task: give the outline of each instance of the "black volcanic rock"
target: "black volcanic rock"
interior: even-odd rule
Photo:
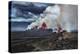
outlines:
[[[69,34],[67,33],[61,32],[63,33],[55,33],[56,32],[52,33],[54,32],[47,30],[38,30],[35,29],[26,31],[18,32],[11,32],[11,42],[10,40],[12,52],[24,52],[37,51],[53,50],[58,50],[71,49],[77,49],[78,47],[78,42],[77,33],[74,32],[70,33],[69,32],[70,35],[71,33],[70,38],[67,38],[63,39],[63,38],[66,34],[67,36]],[[64,33],[64,36],[63,35],[63,34]]]

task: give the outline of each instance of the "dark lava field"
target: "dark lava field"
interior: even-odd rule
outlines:
[[[20,52],[29,52],[38,51],[42,51],[57,50],[64,50],[73,49],[77,49],[78,47],[78,32],[66,32],[66,31],[58,33],[52,32],[48,30],[43,30],[45,31],[39,30],[31,30],[27,31],[15,32],[11,32],[9,35],[9,51],[13,53]]]

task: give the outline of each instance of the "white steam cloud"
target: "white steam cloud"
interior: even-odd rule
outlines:
[[[54,32],[56,27],[57,29],[57,24],[59,23],[62,29],[68,31],[66,32],[71,32],[71,30],[77,30],[77,6],[71,5],[55,5],[53,6],[48,6],[44,12],[42,12],[44,13],[40,15],[42,16],[37,19],[39,20],[37,20],[34,22],[33,22],[29,25],[28,26],[26,29],[27,30],[33,29],[36,25],[38,30],[42,25],[43,22],[45,22],[47,26],[47,29],[53,29]]]

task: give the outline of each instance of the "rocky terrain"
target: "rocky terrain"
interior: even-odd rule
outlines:
[[[30,30],[30,31],[16,32],[11,32],[9,38],[10,36],[9,43],[10,43],[9,46],[9,48],[10,46],[9,51],[14,53],[17,52],[25,52],[38,51],[42,51],[53,50],[57,50],[72,49],[77,49],[78,47],[78,32],[72,32],[68,33],[70,32],[64,32],[66,31],[59,33],[55,33],[54,31],[54,33],[48,30],[43,31],[41,30]]]

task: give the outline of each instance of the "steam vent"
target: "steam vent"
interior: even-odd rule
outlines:
[[[77,12],[78,8],[77,5],[60,4],[44,3],[30,2],[14,1],[10,1],[9,4],[9,52],[13,53],[22,52],[26,52],[41,51],[57,50],[64,50],[73,49],[77,49],[78,47],[78,10]]]

